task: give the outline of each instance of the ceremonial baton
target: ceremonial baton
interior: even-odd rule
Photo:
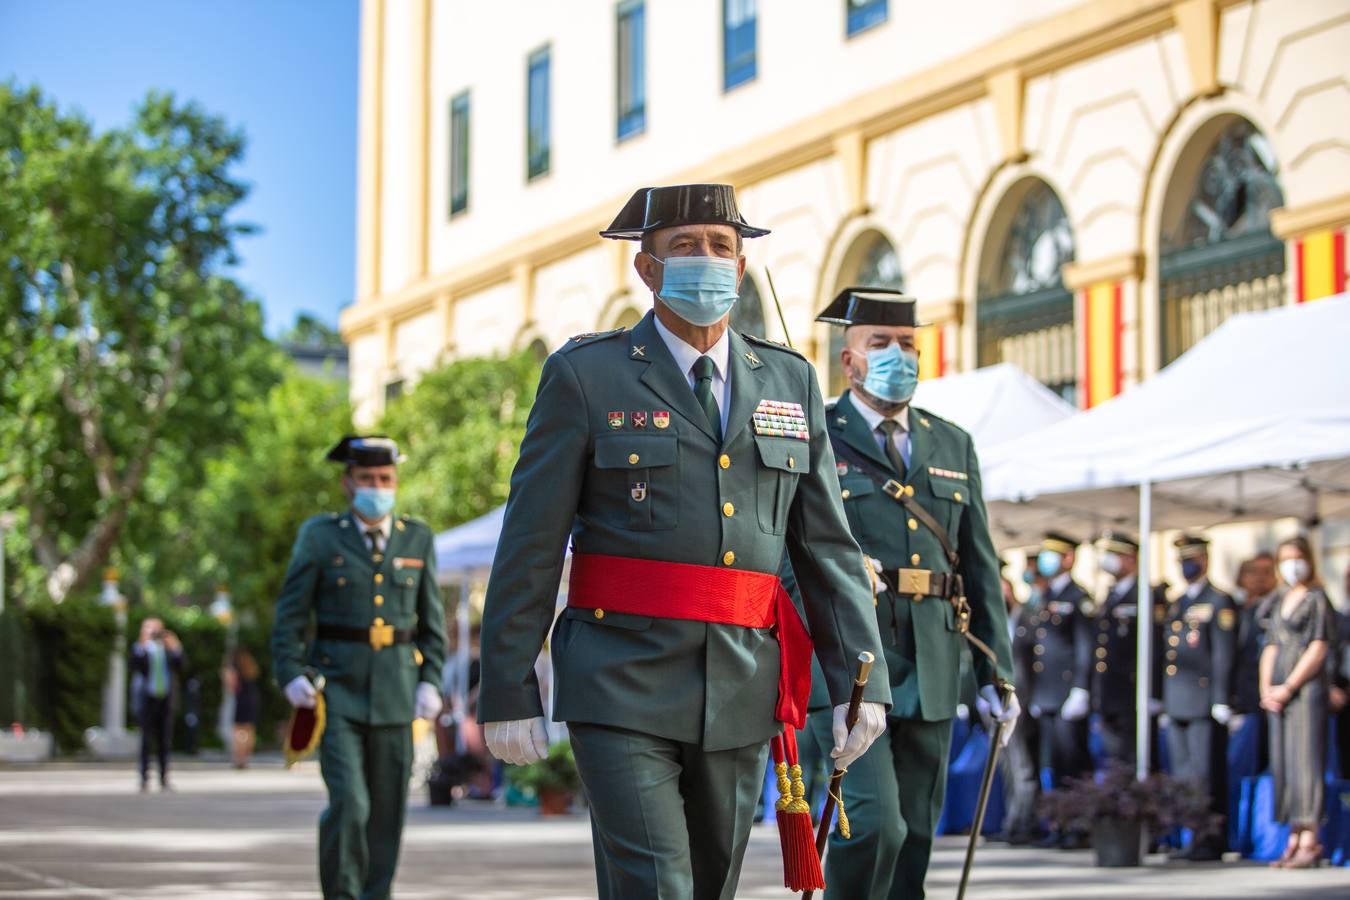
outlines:
[[[771,292],[771,296],[773,300],[783,329],[784,337],[789,348],[793,347],[793,343],[790,337],[786,321],[773,281],[771,274],[766,266],[765,273]]]
[[[994,729],[987,761],[983,772],[981,785],[956,900],[963,900],[972,866],[977,843],[980,837],[998,759],[1002,745],[1001,737],[1007,724],[999,721]],[[1005,682],[1000,682],[998,686],[1001,703],[1006,711],[1011,698],[1012,687]]]
[[[828,837],[835,807],[840,796],[841,784],[846,771],[836,767],[832,773],[816,837],[816,852],[823,861],[826,850]],[[876,657],[871,652],[863,651],[857,657],[858,667],[846,715],[846,725],[850,732],[857,721],[865,687]],[[814,891],[806,891],[802,900],[811,900]],[[844,821],[841,814],[841,830]]]

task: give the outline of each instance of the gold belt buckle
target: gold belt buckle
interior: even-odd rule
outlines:
[[[920,596],[927,596],[931,594],[931,571],[926,569],[899,568],[897,573],[899,593]]]
[[[377,651],[394,644],[394,629],[392,625],[386,624],[382,618],[376,618],[369,629],[369,642],[373,650]]]

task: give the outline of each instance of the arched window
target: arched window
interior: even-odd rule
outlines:
[[[981,256],[977,295],[977,366],[984,366],[1002,362],[1013,362],[1073,404],[1076,400],[1076,365],[1073,297],[1062,281],[1061,267],[1074,259],[1074,238],[1063,206],[1053,189],[1037,178],[1025,178],[1010,188],[993,220]]]
[[[845,257],[831,298],[840,291],[850,286],[904,290],[904,276],[896,249],[886,237],[877,231],[867,231],[855,239]],[[840,361],[840,356],[845,344],[844,329],[831,325],[828,352],[827,385],[830,396],[836,396],[849,386]]]
[[[740,287],[739,298],[732,308],[730,322],[731,327],[738,333],[764,337],[766,324],[761,297],[754,280],[748,273],[743,277]]]
[[[549,350],[542,338],[536,338],[529,344],[528,348],[531,354],[540,365],[546,360],[549,354]]]
[[[1283,205],[1283,195],[1277,179],[1278,166],[1271,143],[1249,121],[1235,115],[1214,120],[1196,134],[1172,175],[1163,209],[1160,240],[1160,363],[1168,364],[1233,313],[1280,306],[1284,297],[1285,247],[1270,229],[1270,211]]]

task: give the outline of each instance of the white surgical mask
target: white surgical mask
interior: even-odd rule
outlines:
[[[1110,575],[1114,576],[1119,575],[1121,568],[1121,561],[1119,555],[1110,552],[1106,552],[1101,556],[1100,566],[1103,571]]]
[[[1278,565],[1281,576],[1286,583],[1293,585],[1303,582],[1309,575],[1309,566],[1307,560],[1300,558],[1291,558],[1280,561]]]

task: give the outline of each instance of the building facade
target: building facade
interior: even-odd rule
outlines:
[[[791,342],[815,360],[828,394],[841,388],[837,337],[812,319],[839,288],[851,284],[902,286],[921,301],[924,377],[1012,360],[1082,408],[1101,402],[1168,363],[1233,312],[1318,299],[1345,290],[1350,195],[1350,7],[1341,0],[968,0],[952,5],[863,0],[757,3],[753,0],[497,0],[362,0],[357,292],[341,319],[358,422],[376,419],[386,399],[442,360],[533,348],[542,355],[574,334],[632,324],[651,303],[631,264],[635,245],[596,236],[637,186],[694,181],[732,182],[748,220],[773,232],[747,244],[747,277],[735,324],[747,331]],[[787,333],[770,298],[771,274]]]

